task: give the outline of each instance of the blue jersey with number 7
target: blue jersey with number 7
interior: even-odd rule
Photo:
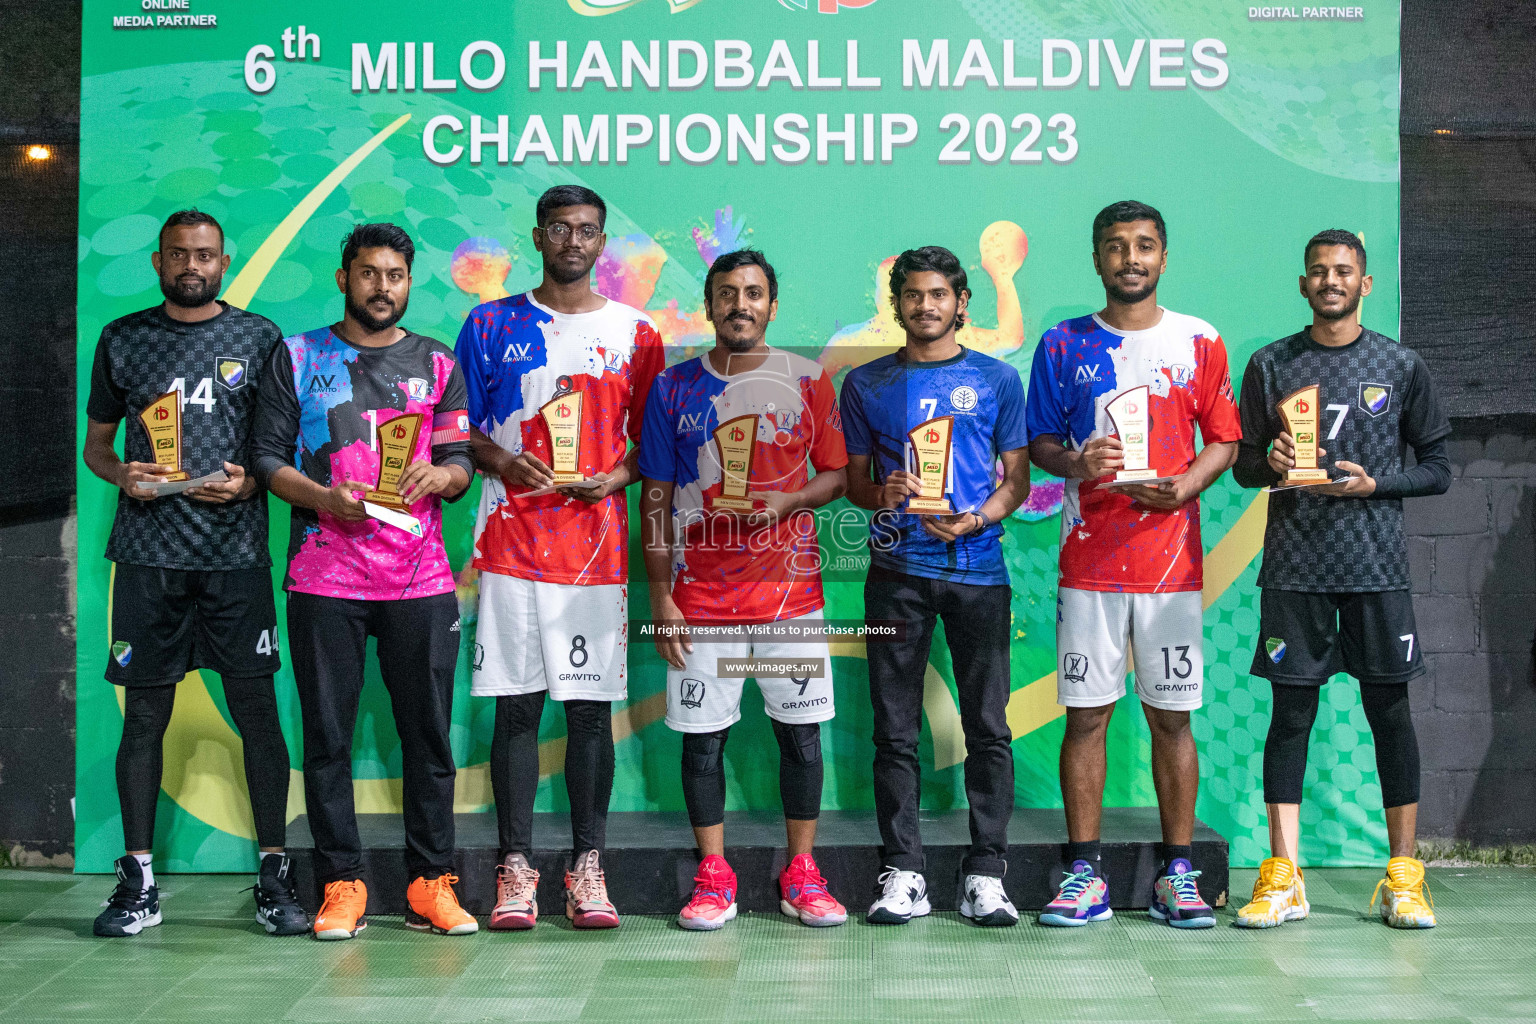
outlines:
[[[883,482],[893,471],[917,472],[909,432],[930,419],[953,417],[945,499],[955,512],[976,511],[997,488],[999,454],[1028,446],[1024,388],[1018,372],[1008,363],[965,348],[958,356],[940,362],[912,363],[901,350],[851,370],[840,394],[848,453],[871,456],[876,479]],[[1007,584],[1009,579],[1001,548],[1001,523],[948,544],[922,530],[920,515],[882,509],[872,517],[870,547],[875,565],[915,576],[981,585]]]

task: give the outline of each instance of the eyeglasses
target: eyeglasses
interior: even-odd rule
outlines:
[[[557,242],[563,242],[573,234],[573,229],[564,223],[556,222],[541,229],[547,237]],[[602,233],[600,228],[591,224],[583,224],[574,230],[574,234],[577,240],[582,243],[590,243]]]

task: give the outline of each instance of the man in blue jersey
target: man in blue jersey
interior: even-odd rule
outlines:
[[[875,513],[871,520],[871,566],[864,591],[869,622],[904,622],[905,634],[894,641],[867,645],[875,743],[874,782],[884,868],[868,921],[897,924],[929,913],[918,819],[920,776],[917,756],[927,663],[936,620],[942,618],[952,658],[966,745],[965,775],[972,843],[961,865],[960,912],[980,924],[1013,925],[1019,918],[1002,885],[1014,791],[1014,770],[1006,709],[1010,694],[1008,643],[1011,588],[1001,549],[1002,521],[1029,495],[1025,392],[1018,372],[1003,362],[961,347],[956,340],[970,294],[964,269],[950,250],[932,246],[902,252],[890,271],[891,300],[906,335],[905,348],[850,371],[840,396],[848,454],[848,495],[854,503]],[[912,431],[931,424],[949,439],[942,492],[949,514],[920,514],[907,508],[913,496],[927,497],[913,461]]]

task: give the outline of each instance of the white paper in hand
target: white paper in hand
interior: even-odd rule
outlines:
[[[365,500],[363,504],[368,515],[383,523],[394,526],[419,538],[423,536],[423,529],[420,521],[411,515]]]
[[[220,469],[201,477],[182,481],[170,482],[144,482],[137,485],[142,489],[150,491],[155,497],[160,497],[178,494],[193,488],[212,483],[223,483],[229,480],[228,474],[224,470]]]

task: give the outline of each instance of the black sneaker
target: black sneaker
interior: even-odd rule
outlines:
[[[286,854],[275,856],[263,856],[254,893],[257,908],[256,919],[270,935],[293,935],[307,933],[310,929],[310,918],[298,903],[291,875],[292,863],[290,858]]]
[[[145,889],[142,867],[133,855],[128,855],[115,862],[118,884],[111,897],[103,905],[106,909],[95,919],[93,930],[95,935],[105,937],[123,937],[135,935],[145,928],[159,925],[162,919],[158,899],[158,888],[152,884]]]

